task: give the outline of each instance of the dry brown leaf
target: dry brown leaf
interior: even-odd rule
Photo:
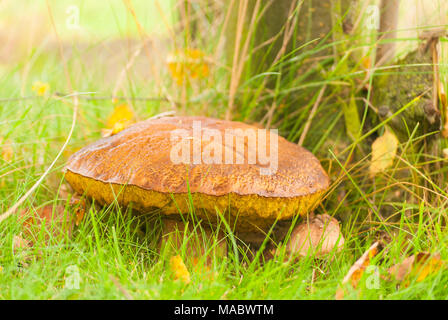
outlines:
[[[182,259],[179,254],[170,258],[170,268],[173,274],[174,279],[176,280],[180,280],[186,284],[190,283],[191,279],[190,278],[190,274]]]
[[[358,285],[359,281],[362,277],[366,268],[370,265],[371,260],[378,252],[379,241],[377,241],[357,260],[349,270],[347,274],[344,278],[342,282],[342,286],[349,284],[356,289]],[[344,295],[345,295],[345,291],[343,287],[339,287],[336,292],[336,299],[339,300],[343,299]]]
[[[18,250],[23,250],[27,249],[31,247],[31,243],[27,240],[23,238],[20,236],[15,235],[13,238],[13,248],[15,253],[17,249]]]
[[[78,227],[84,218],[87,208],[87,201],[83,198],[78,197],[77,195],[73,195],[71,199],[70,200],[70,206],[72,207],[76,207],[75,212],[75,225]]]
[[[20,255],[22,265],[25,266],[27,265],[26,261],[30,260],[31,256],[28,251],[32,246],[31,242],[25,239],[21,236],[15,235],[13,238],[13,251],[14,255]]]
[[[444,266],[444,262],[440,259],[440,254],[431,254],[427,252],[421,252],[406,258],[400,263],[393,266],[388,270],[390,275],[398,282],[403,282],[404,286],[408,286],[411,280],[415,279],[416,282],[420,282],[427,278],[430,275],[434,274]]]
[[[20,216],[23,220],[23,236],[32,244],[34,244],[38,238],[43,228],[45,241],[47,241],[53,238],[59,239],[64,237],[67,233],[70,237],[72,231],[74,222],[69,213],[65,211],[65,206],[61,205],[47,205],[36,209],[25,209],[21,211]]]
[[[287,253],[290,254],[302,256],[306,256],[310,254],[318,257],[332,252],[337,245],[336,251],[338,251],[344,246],[344,238],[340,231],[339,223],[336,219],[326,214],[322,214],[311,217],[308,222],[305,222],[295,227],[286,246]]]
[[[372,145],[372,160],[370,166],[370,176],[373,177],[378,173],[382,172],[386,169],[392,165],[397,152],[398,146],[398,140],[394,134],[390,131],[386,130],[384,134],[376,139]]]

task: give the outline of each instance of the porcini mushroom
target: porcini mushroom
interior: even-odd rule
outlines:
[[[116,200],[120,205],[127,206],[132,203],[134,208],[143,211],[159,208],[161,214],[170,217],[188,212],[191,200],[197,217],[213,223],[224,217],[241,240],[253,239],[253,235],[266,233],[276,221],[288,221],[296,215],[305,215],[317,205],[329,185],[329,178],[316,157],[305,149],[279,136],[274,132],[261,129],[244,123],[201,117],[164,117],[140,122],[111,137],[104,138],[76,152],[68,161],[65,177],[75,191],[95,199],[102,204],[110,204]]]

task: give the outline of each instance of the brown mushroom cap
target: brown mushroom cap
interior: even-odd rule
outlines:
[[[167,117],[159,119],[152,119],[140,122],[113,136],[102,139],[80,150],[70,158],[66,167],[66,179],[76,191],[93,198],[103,204],[109,204],[116,200],[123,206],[133,203],[134,208],[145,210],[158,207],[163,214],[176,214],[189,212],[189,201],[192,200],[197,216],[209,219],[216,215],[216,208],[232,221],[238,221],[235,225],[237,230],[249,232],[259,229],[267,230],[275,220],[289,219],[298,214],[305,214],[315,206],[329,185],[329,179],[317,158],[303,148],[278,136],[278,168],[271,174],[261,174],[260,169],[267,167],[258,161],[253,164],[248,164],[249,142],[245,139],[244,164],[216,164],[196,163],[174,163],[170,157],[172,149],[177,142],[171,139],[173,130],[182,129],[189,133],[193,140],[193,121],[199,121],[202,129],[216,129],[225,137],[226,129],[259,130],[256,127],[242,123],[202,117]],[[202,151],[211,142],[201,139]],[[233,130],[233,135],[240,135]],[[268,138],[268,155],[270,141]],[[225,151],[224,138],[222,144]]]

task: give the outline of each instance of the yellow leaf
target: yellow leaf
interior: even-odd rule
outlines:
[[[370,166],[370,176],[373,177],[378,173],[382,172],[393,164],[394,159],[398,148],[398,140],[394,134],[387,129],[384,134],[380,137],[376,139],[372,145],[372,160]]]
[[[371,67],[371,60],[370,56],[365,56],[361,59],[362,65],[364,68],[365,69],[370,69]]]
[[[32,91],[33,91],[39,96],[43,96],[50,90],[50,86],[48,83],[44,83],[39,81],[36,81],[32,86]]]
[[[205,55],[201,50],[187,48],[182,50],[177,50],[172,53],[168,55],[166,62],[171,75],[178,85],[182,85],[184,81],[189,81],[190,79],[203,78],[207,77],[209,74],[209,66],[205,59]]]
[[[182,259],[179,255],[177,255],[170,258],[170,266],[172,273],[173,271],[174,279],[176,280],[180,280],[184,282],[186,284],[190,283],[191,279],[190,278],[190,274],[184,263]]]
[[[416,282],[420,282],[424,280],[429,276],[435,273],[443,267],[444,263],[441,259],[439,254],[432,254],[425,252],[420,252],[405,259],[400,263],[393,266],[389,269],[389,274],[393,276],[398,282],[403,282],[404,286],[408,286],[412,278],[416,278]]]
[[[102,132],[103,137],[113,135],[125,129],[131,125],[135,122],[135,118],[134,113],[130,107],[126,104],[121,104],[116,106],[114,110],[107,120],[106,124],[106,128]]]
[[[367,267],[369,266],[372,259],[378,252],[378,248],[379,242],[375,242],[353,265],[349,270],[347,274],[342,281],[342,285],[350,284],[354,288],[356,289]],[[344,288],[338,287],[336,294],[336,300],[342,300],[345,294]]]
[[[11,142],[7,140],[3,140],[0,136],[0,154],[2,158],[5,162],[10,162],[13,158],[14,153]]]

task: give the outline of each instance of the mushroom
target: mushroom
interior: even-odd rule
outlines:
[[[157,207],[164,218],[177,218],[193,208],[196,217],[213,225],[224,219],[228,225],[242,241],[260,243],[275,222],[287,223],[296,215],[306,215],[318,204],[329,185],[329,178],[316,157],[305,149],[277,135],[274,131],[261,129],[239,122],[227,121],[204,117],[167,117],[156,119],[150,119],[135,124],[113,136],[101,139],[75,153],[67,162],[65,178],[76,191],[106,205],[116,201],[123,206],[133,204],[133,208],[146,212]]]
[[[310,254],[317,258],[335,251],[339,251],[343,246],[345,241],[340,232],[339,224],[337,220],[327,214],[321,214],[323,215],[310,216],[308,221],[298,225],[294,229],[291,234],[290,239],[286,246],[286,252],[292,255],[304,257]]]

